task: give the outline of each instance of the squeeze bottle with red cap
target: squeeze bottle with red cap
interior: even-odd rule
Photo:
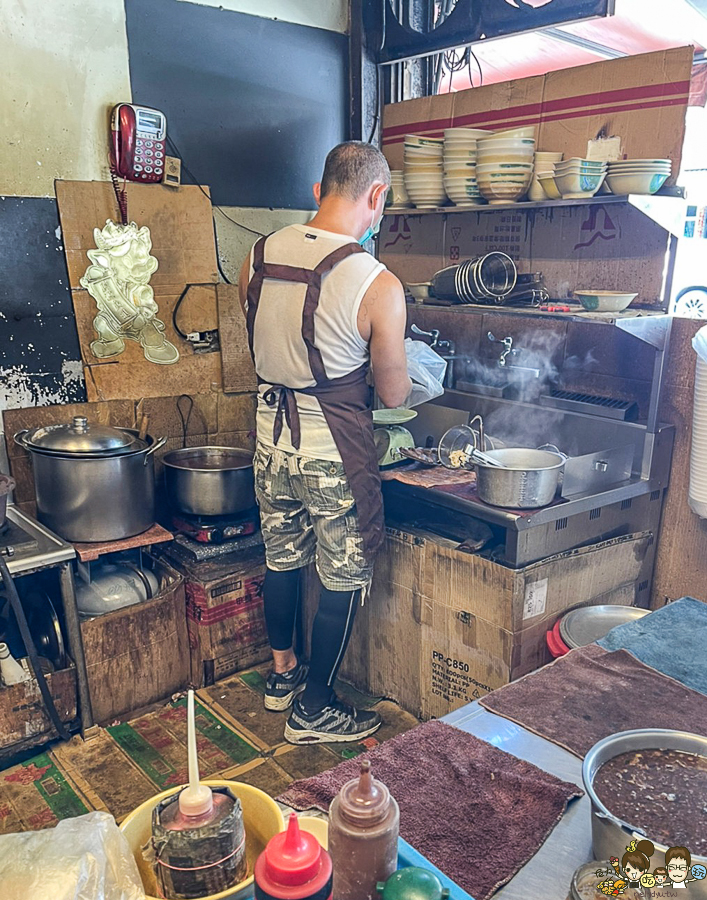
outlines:
[[[293,812],[290,816],[287,830],[271,838],[265,849],[257,859],[254,872],[255,890],[255,900],[332,900],[332,860],[313,835],[300,829],[297,817]]]
[[[378,897],[377,883],[387,881],[397,867],[399,824],[399,807],[386,786],[372,777],[370,761],[364,760],[361,764],[361,776],[346,783],[332,802],[329,815],[329,848],[334,866],[334,897],[338,900],[373,900]]]

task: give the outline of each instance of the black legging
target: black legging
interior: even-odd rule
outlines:
[[[352,591],[333,591],[323,587],[321,592],[319,607],[313,624],[311,650],[310,670],[306,689],[301,698],[301,702],[307,712],[318,711],[328,704],[333,696],[333,685],[348,645],[361,593],[360,589]],[[264,611],[272,650],[285,651],[291,648],[298,603],[301,570],[278,572],[267,569],[264,586]]]

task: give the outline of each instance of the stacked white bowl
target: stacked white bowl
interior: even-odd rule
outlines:
[[[671,174],[672,164],[670,159],[630,159],[608,163],[607,183],[612,193],[619,195],[634,194],[652,194],[659,190]]]
[[[477,162],[476,173],[478,185],[482,196],[492,205],[502,205],[517,201],[527,193],[533,174],[535,146],[535,129],[531,127],[496,133],[491,137],[479,139],[477,143]]]
[[[579,158],[572,158],[568,160],[556,163],[554,167],[554,180],[556,187],[563,199],[587,199],[595,195],[602,185],[606,176],[607,165],[604,161]]]
[[[386,206],[393,208],[402,208],[411,207],[411,203],[405,187],[403,170],[391,170],[391,185],[386,202]]]
[[[545,201],[550,199],[544,189],[539,179],[541,175],[554,175],[554,165],[562,160],[563,156],[563,152],[537,151],[534,157],[534,173],[528,193],[529,200],[537,202]]]
[[[413,204],[419,208],[435,208],[441,206],[446,200],[443,166],[443,139],[416,135],[406,135],[404,147],[404,182],[407,193]]]
[[[444,186],[448,197],[456,205],[465,207],[480,204],[482,200],[476,177],[477,139],[492,136],[493,132],[481,129],[461,128],[445,129],[443,158],[444,168]]]

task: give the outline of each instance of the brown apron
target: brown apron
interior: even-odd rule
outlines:
[[[251,354],[254,359],[253,342],[256,317],[264,279],[307,284],[303,313],[302,334],[307,350],[309,366],[316,384],[312,387],[294,389],[286,385],[272,385],[264,395],[265,402],[276,409],[273,440],[277,446],[285,420],[291,433],[292,446],[299,450],[301,437],[299,416],[295,392],[317,397],[340,455],[356,506],[365,557],[371,564],[384,539],[384,525],[381,483],[374,440],[371,408],[372,392],[367,383],[368,363],[339,379],[327,379],[321,354],[315,344],[314,315],[319,303],[322,277],[341,261],[354,253],[365,252],[357,243],[346,244],[327,256],[313,269],[266,263],[264,259],[266,237],[255,243],[253,263],[254,274],[248,285],[247,298],[247,329]]]

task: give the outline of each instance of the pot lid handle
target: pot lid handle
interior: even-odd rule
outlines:
[[[73,419],[72,427],[75,432],[79,434],[83,434],[87,433],[88,429],[88,422],[87,417],[83,416],[74,416]]]

